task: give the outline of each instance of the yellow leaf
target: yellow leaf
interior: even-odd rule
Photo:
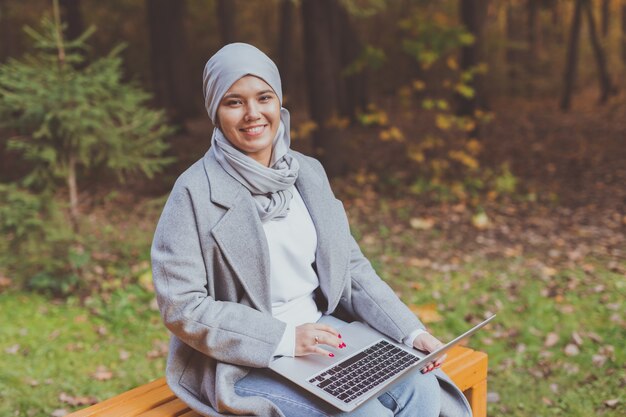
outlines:
[[[479,212],[472,217],[472,222],[473,226],[480,230],[483,230],[488,228],[490,224],[490,221],[487,215],[483,212]]]
[[[441,315],[437,312],[437,308],[435,303],[431,303],[427,304],[419,305],[412,304],[408,306],[414,314],[425,324],[437,322],[441,321],[442,319]]]
[[[458,70],[458,63],[456,59],[452,56],[450,56],[449,58],[448,56],[447,63],[448,67],[452,70]]]
[[[413,88],[417,91],[421,91],[425,89],[426,85],[422,80],[414,80],[412,84]]]
[[[435,223],[434,219],[430,218],[411,218],[410,220],[410,224],[412,228],[420,230],[427,230],[432,229],[435,224]]]
[[[436,124],[438,128],[442,130],[446,130],[450,129],[452,123],[451,122],[450,118],[442,114],[438,114],[436,118]]]
[[[479,154],[482,148],[482,147],[481,143],[477,140],[476,139],[472,139],[467,142],[466,147],[470,154],[475,155]]]

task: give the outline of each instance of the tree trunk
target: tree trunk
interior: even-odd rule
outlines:
[[[598,75],[600,84],[601,92],[599,100],[599,104],[605,104],[612,92],[612,88],[607,66],[606,61],[606,57],[599,39],[597,32],[595,20],[593,14],[592,5],[590,0],[584,0],[584,11],[588,21],[589,29],[588,30],[598,69]]]
[[[216,5],[217,9],[218,22],[222,44],[225,45],[231,43],[236,42],[235,19],[236,0],[218,0]]]
[[[471,45],[466,46],[461,49],[460,66],[463,71],[469,70],[479,64],[482,58],[483,32],[483,25],[486,15],[488,0],[460,0],[460,14],[462,23],[469,32],[475,37],[475,42]],[[477,107],[487,107],[486,98],[484,92],[484,81],[482,76],[476,75],[470,84],[474,89],[475,93],[473,97],[469,98],[461,96],[457,96],[458,103],[457,112],[458,116],[473,116]],[[469,133],[471,137],[477,137],[479,132],[475,129]]]
[[[344,171],[341,158],[342,152],[341,135],[337,125],[333,121],[340,115],[338,82],[340,75],[336,70],[338,66],[333,45],[337,40],[333,38],[330,18],[334,0],[302,0],[301,5],[302,9],[306,75],[310,114],[318,127],[313,134],[313,150],[324,166],[329,176],[341,175]]]
[[[78,190],[76,176],[76,158],[73,152],[71,152],[68,158],[68,167],[67,184],[69,193],[70,207],[70,219],[73,231],[77,234],[79,233],[79,220],[78,197]]]
[[[333,28],[332,32],[337,40],[339,41],[335,43],[337,56],[336,61],[339,64],[337,69],[340,79],[340,112],[343,117],[347,117],[353,120],[358,110],[364,110],[367,105],[367,68],[356,74],[343,75],[343,70],[359,58],[363,50],[363,45],[357,34],[351,21],[349,13],[337,2],[333,2]]]
[[[281,7],[281,12],[278,45],[278,65],[281,75],[282,90],[285,97],[289,95],[293,80],[293,73],[294,69],[292,64],[294,31],[295,5],[294,0],[282,0]]]
[[[516,4],[508,3],[506,7],[506,30],[507,44],[506,53],[507,73],[510,83],[512,93],[516,92],[515,88],[519,82],[522,74],[522,64],[523,60],[520,46],[523,42],[521,14]]]
[[[194,114],[193,99],[187,62],[185,34],[183,20],[185,12],[185,1],[155,0],[146,0],[146,6],[150,39],[150,52],[153,90],[157,104],[167,109],[170,116],[175,122],[180,123],[187,117]]]
[[[601,17],[602,15],[601,26],[602,34],[603,38],[607,38],[609,32],[610,18],[610,0],[602,0],[602,9],[601,7],[602,12]]]
[[[621,12],[621,32],[622,30],[621,45],[622,59],[624,63],[625,66],[626,64],[626,1],[623,5],[622,3]]]
[[[578,58],[578,53],[581,24],[581,13],[584,0],[576,0],[568,45],[564,78],[564,89],[560,107],[564,111],[570,110],[571,102],[571,97],[576,75],[576,70]]]
[[[528,0],[528,45],[527,68],[528,71],[531,76],[536,72],[537,64],[539,53],[539,41],[540,27],[538,23],[539,21],[539,0]]]
[[[66,25],[65,38],[69,40],[73,40],[79,37],[85,31],[82,15],[80,9],[80,0],[60,0],[60,4],[62,13],[63,20]]]

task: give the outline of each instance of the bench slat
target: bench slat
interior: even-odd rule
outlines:
[[[71,417],[81,417],[104,416],[108,414],[105,414],[108,409],[120,406],[120,405],[131,401],[136,398],[138,398],[153,390],[166,385],[165,378],[160,378],[158,379],[138,387],[89,407],[70,414]]]
[[[185,413],[191,411],[185,403],[178,398],[174,398],[174,399],[170,401],[148,411],[140,414],[136,417],[178,417]]]

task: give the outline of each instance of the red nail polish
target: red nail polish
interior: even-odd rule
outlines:
[[[335,355],[333,353],[329,353],[329,357],[334,357]]]
[[[338,338],[342,338],[341,334],[338,334]]]
[[[347,345],[346,344],[342,342],[342,347],[347,347]]]

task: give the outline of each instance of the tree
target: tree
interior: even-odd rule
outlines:
[[[157,105],[166,107],[171,118],[178,123],[195,112],[193,96],[191,91],[186,45],[187,45],[183,20],[185,13],[186,5],[184,0],[173,1],[167,0],[146,0],[147,17],[150,39],[150,57],[152,76],[152,83]]]
[[[92,28],[73,41],[63,42],[58,3],[54,1],[55,22],[43,18],[40,30],[29,28],[24,29],[34,41],[36,51],[20,60],[12,59],[0,67],[0,118],[2,126],[18,134],[7,142],[10,148],[19,152],[32,168],[20,182],[23,186],[35,191],[58,189],[61,181],[66,185],[69,197],[70,217],[74,231],[78,233],[79,217],[79,176],[95,168],[104,168],[116,173],[121,180],[131,173],[138,172],[150,176],[162,169],[170,160],[161,156],[167,146],[163,139],[172,132],[166,122],[164,113],[145,107],[149,95],[133,85],[122,82],[121,61],[118,48],[106,56],[84,65],[85,42],[93,32]]]
[[[294,18],[296,6],[294,0],[282,0],[281,6],[280,26],[278,44],[278,66],[280,70],[281,76],[283,95],[287,96],[292,85],[293,75],[293,63]]]
[[[610,0],[602,0],[601,11],[601,32],[603,37],[606,38],[609,32],[610,14]]]
[[[615,90],[612,86],[606,63],[606,58],[598,37],[595,20],[593,16],[592,4],[590,0],[576,0],[572,25],[568,46],[564,79],[565,83],[564,90],[561,102],[561,110],[567,110],[570,108],[572,91],[574,86],[578,56],[579,41],[582,17],[583,12],[587,20],[589,27],[588,33],[598,68],[598,75],[601,88],[601,92],[599,100],[600,104],[604,104]]]
[[[541,32],[540,30],[539,7],[539,0],[528,0],[528,51],[527,66],[528,70],[531,75],[534,73],[539,55],[539,47],[540,41],[539,37]]]
[[[237,38],[236,34],[235,15],[236,0],[217,0],[216,4],[219,29],[222,43],[224,45],[235,42]]]
[[[314,151],[321,160],[330,176],[342,174],[347,169],[341,162],[341,150],[343,146],[339,129],[349,123],[359,105],[363,106],[366,100],[364,82],[360,72],[347,74],[345,70],[360,56],[362,47],[353,28],[346,10],[335,0],[302,0],[302,9],[306,74],[310,113],[317,127],[313,134]]]
[[[598,74],[601,90],[601,94],[599,100],[600,104],[605,104],[613,92],[613,88],[611,82],[606,61],[606,56],[598,36],[595,20],[593,15],[592,4],[590,0],[584,0],[583,5],[585,14],[587,18],[589,29],[588,31],[598,70]]]
[[[624,2],[621,7],[621,32],[622,30],[621,42],[622,60],[623,60],[625,65],[626,65],[626,2]]]
[[[468,45],[464,45],[461,49],[460,66],[463,71],[469,71],[478,66],[482,58],[483,28],[488,4],[488,0],[460,0],[460,14],[462,23],[466,30],[473,35],[474,41]],[[459,103],[457,113],[460,116],[473,116],[478,107],[486,107],[486,100],[481,77],[476,75],[471,85],[475,92],[471,96],[463,95],[458,96]],[[469,132],[471,137],[476,137],[478,133],[475,128],[473,131]]]
[[[85,29],[80,8],[80,0],[60,0],[60,4],[62,15],[62,19],[66,24],[65,37],[69,40],[75,40],[83,34]]]

